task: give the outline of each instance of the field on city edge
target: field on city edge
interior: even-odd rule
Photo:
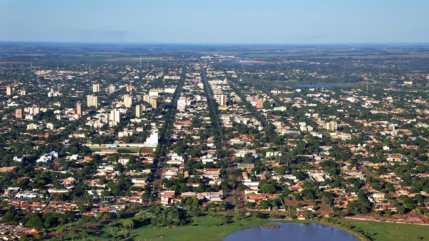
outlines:
[[[222,216],[214,217],[209,215],[207,216],[197,218],[195,223],[190,226],[179,227],[174,229],[158,228],[154,229],[150,226],[148,226],[133,230],[131,237],[134,239],[161,240],[161,236],[163,236],[162,240],[219,240],[234,232],[245,229],[265,223],[270,222],[268,219],[257,219],[253,217],[244,218],[243,220],[236,221],[232,221],[227,225],[223,226],[223,225],[218,226],[216,225],[220,220]],[[355,230],[363,230],[370,238],[370,240],[377,241],[408,240],[425,240],[429,238],[429,227],[425,226],[406,224],[401,224],[359,221],[351,220],[340,220],[349,225],[353,225]]]
[[[341,220],[344,224],[354,226],[354,230],[363,230],[370,240],[379,241],[405,240],[425,240],[429,239],[429,226],[406,224],[387,223],[379,222],[356,221],[354,220]]]
[[[219,240],[234,232],[244,229],[250,228],[267,222],[267,219],[257,219],[254,217],[246,217],[237,221],[233,220],[233,215],[229,215],[229,223],[226,225],[217,225],[222,222],[223,214],[218,215],[207,215],[196,218],[194,222],[188,225],[174,228],[159,227],[147,226],[134,229],[129,236],[134,240],[159,240],[174,241],[197,240],[202,240],[206,241]]]
[[[141,226],[137,221],[134,229],[130,233],[129,238],[133,240],[145,240],[149,241],[162,240],[171,241],[200,240],[209,241],[220,240],[232,233],[273,221],[270,219],[258,219],[252,216],[248,217],[244,217],[238,220],[234,220],[234,215],[228,215],[230,222],[226,225],[221,225],[224,214],[209,214],[194,219],[192,223],[185,226],[180,226],[175,228],[157,227],[147,225]],[[371,222],[351,220],[337,219],[337,220],[348,226],[350,226],[356,231],[362,231],[373,241],[409,240],[425,240],[429,238],[429,227],[419,225]],[[108,232],[108,225],[104,225],[101,232]],[[311,221],[295,221],[284,221],[287,222],[310,223]],[[120,238],[123,233],[120,230],[115,238]]]

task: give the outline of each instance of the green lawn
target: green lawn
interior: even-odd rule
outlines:
[[[220,240],[233,232],[248,228],[265,223],[267,223],[268,219],[257,219],[253,217],[246,217],[238,221],[234,221],[232,216],[230,216],[229,224],[225,225],[216,225],[221,223],[221,220],[224,215],[208,215],[206,216],[198,217],[195,222],[191,224],[191,225],[168,229],[163,227],[154,229],[154,226],[146,226],[133,230],[130,236],[134,240],[138,239],[175,241],[184,240]],[[160,236],[163,236],[162,240]]]
[[[378,241],[404,240],[429,240],[429,227],[427,226],[404,224],[387,223],[377,222],[358,221],[352,220],[340,220],[345,224],[349,226],[354,226],[354,230],[362,230],[369,236],[371,240]]]
[[[127,238],[122,237],[125,233],[125,229],[120,225],[118,219],[112,222],[118,224],[120,228],[112,231],[106,223],[99,226],[100,232],[98,232],[94,229],[89,229],[87,232],[92,240],[96,239],[101,240],[139,240],[154,241],[158,240],[173,241],[185,241],[189,240],[210,241],[220,241],[225,237],[234,232],[274,221],[266,218],[258,219],[252,216],[235,219],[233,215],[228,215],[229,223],[223,226],[222,221],[224,214],[208,214],[210,215],[201,216],[195,219],[192,223],[185,226],[179,226],[175,228],[156,227],[135,221],[135,225],[133,230],[131,230]],[[417,225],[387,223],[360,221],[339,219],[335,219],[335,223],[341,222],[341,228],[347,230],[350,226],[354,231],[363,232],[372,241],[410,240],[429,240],[429,227]],[[84,240],[81,235],[77,235],[74,240],[78,241]],[[310,223],[311,221],[295,221],[286,221],[284,222]],[[105,234],[110,233],[114,235],[106,239]],[[71,240],[71,236],[66,234],[67,240]],[[332,223],[326,223],[329,225],[338,226]],[[86,231],[83,227],[82,231]]]

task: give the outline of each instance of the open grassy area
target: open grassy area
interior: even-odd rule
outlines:
[[[233,216],[229,216],[229,223],[226,225],[219,225],[222,221],[223,215],[207,215],[196,218],[194,223],[190,225],[167,229],[168,228],[155,228],[151,226],[146,226],[133,230],[130,236],[135,240],[137,239],[158,240],[174,241],[185,240],[220,240],[233,232],[259,225],[267,222],[267,219],[258,219],[254,217],[245,217],[239,220],[233,220]]]
[[[365,232],[366,236],[375,241],[381,241],[404,240],[425,240],[429,239],[429,227],[427,226],[404,224],[387,223],[377,222],[358,221],[352,220],[340,220],[345,224],[350,226],[354,226],[354,230],[362,230]]]
[[[225,215],[223,214],[208,214],[194,219],[190,224],[173,228],[161,227],[155,227],[146,223],[135,221],[134,229],[130,231],[126,231],[122,228],[116,229],[112,231],[111,224],[119,224],[114,226],[122,227],[119,220],[115,220],[110,224],[105,223],[97,228],[100,232],[93,228],[88,229],[83,228],[92,239],[97,237],[101,240],[106,240],[105,234],[112,234],[106,239],[113,240],[149,240],[154,241],[158,240],[175,241],[195,240],[208,241],[220,241],[231,233],[275,221],[271,219],[257,218],[252,216],[237,218],[232,214],[228,214],[228,224],[223,224]],[[335,223],[323,223],[341,228],[346,231],[351,227],[352,231],[362,232],[373,241],[410,240],[427,240],[429,237],[429,227],[418,225],[387,223],[362,221],[339,219],[335,219]],[[313,221],[300,221],[294,220],[283,222],[310,223]],[[76,235],[73,240],[84,240],[80,235]],[[71,236],[67,234],[65,238],[71,241]],[[122,235],[129,233],[125,237]],[[335,224],[342,223],[339,226]]]

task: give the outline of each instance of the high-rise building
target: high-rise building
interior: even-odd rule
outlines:
[[[157,100],[153,100],[151,104],[151,105],[153,109],[157,109]]]
[[[337,129],[337,123],[336,121],[332,121],[330,122],[325,124],[325,129],[332,131],[336,131]]]
[[[109,92],[110,94],[115,92],[115,87],[112,83],[110,86],[109,84]]]
[[[82,111],[81,104],[79,101],[76,105],[76,114],[80,115],[78,116],[81,117],[82,115]]]
[[[15,116],[17,119],[21,119],[22,117],[22,109],[16,109],[15,112]]]
[[[227,85],[228,83],[228,81],[226,77],[223,82],[224,85]]]
[[[98,106],[98,97],[93,95],[88,95],[87,98],[87,105],[88,107],[92,107],[93,106],[97,108]]]
[[[186,98],[180,98],[177,102],[177,109],[180,111],[185,111],[186,107],[186,100],[187,102]]]
[[[116,126],[120,121],[120,111],[118,110],[112,110],[110,113],[110,122],[109,120],[110,126]]]
[[[92,89],[93,89],[93,93],[99,92],[100,86],[99,84],[93,84]]]
[[[40,110],[40,108],[36,106],[31,106],[29,109],[29,114],[34,116],[39,114]]]
[[[226,106],[227,104],[227,96],[225,95],[220,95],[219,105],[222,106]]]
[[[136,110],[135,115],[136,117],[140,118],[141,116],[141,112],[142,112],[141,108],[141,104],[137,104],[136,107],[135,112]]]
[[[10,96],[12,95],[11,87],[9,86],[7,86],[6,89],[7,95]]]
[[[127,91],[130,92],[132,92],[132,88],[133,90],[132,85],[128,85],[127,87]]]
[[[260,100],[257,100],[256,107],[259,109],[263,109],[264,108],[263,105],[264,101],[262,99],[258,99]]]
[[[148,102],[146,103],[150,103],[150,96],[148,95],[144,95],[143,97],[143,101]]]
[[[124,96],[124,104],[126,108],[128,108],[132,107],[132,96],[131,96],[127,94],[125,95]]]
[[[26,94],[26,90],[20,90],[20,95],[25,96]]]

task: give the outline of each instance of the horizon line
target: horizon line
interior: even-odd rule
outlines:
[[[126,45],[129,44],[139,44],[144,45],[144,44],[173,45],[278,45],[338,45],[416,45],[418,44],[429,45],[429,42],[364,42],[348,43],[344,42],[334,43],[316,43],[318,42],[310,43],[237,43],[218,43],[202,42],[198,43],[186,42],[92,42],[78,41],[74,42],[58,41],[16,41],[0,40],[0,44],[5,43],[21,43],[32,44],[30,43],[37,44],[101,44],[99,45],[106,44]]]

